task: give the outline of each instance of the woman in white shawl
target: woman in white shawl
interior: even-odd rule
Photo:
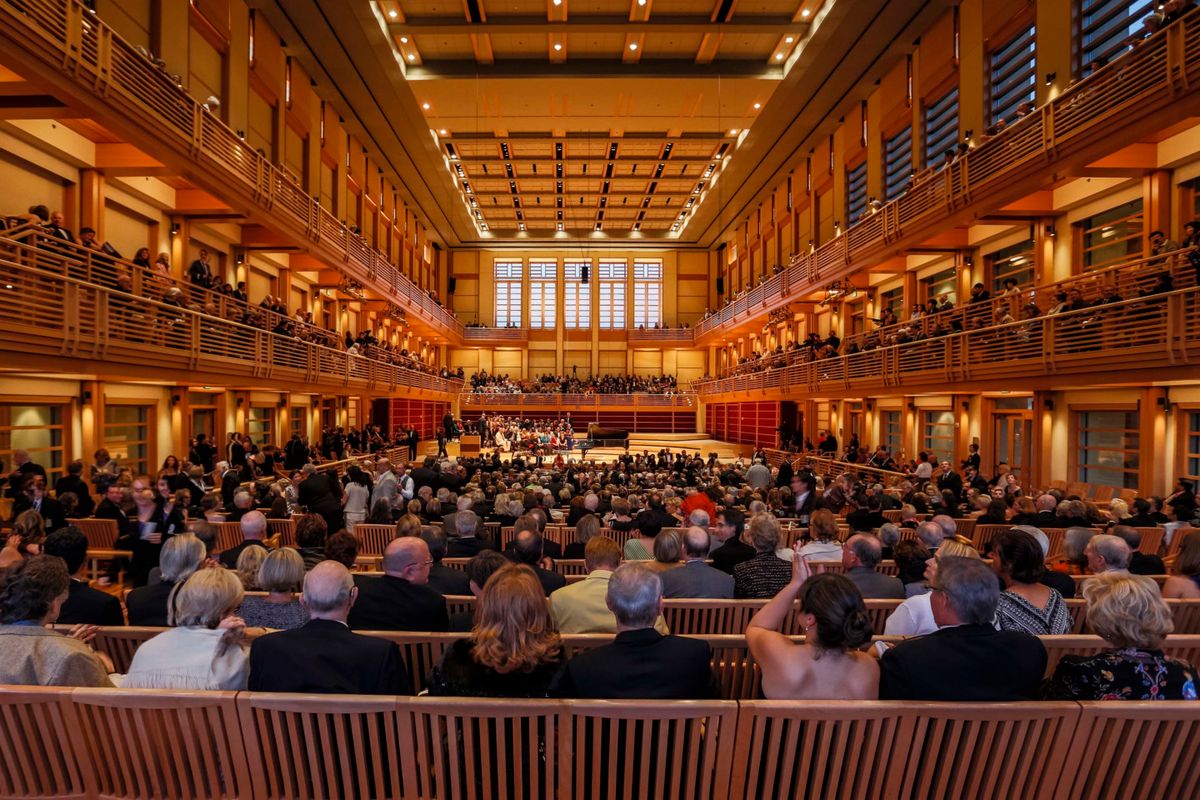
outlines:
[[[160,688],[202,690],[246,690],[249,672],[249,644],[244,637],[245,622],[233,614],[243,600],[243,587],[232,571],[214,568],[199,570],[173,589],[168,605],[171,610],[169,620],[173,628],[152,638],[140,646],[121,685],[125,688]]]

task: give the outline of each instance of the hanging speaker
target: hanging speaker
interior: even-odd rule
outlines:
[[[717,276],[716,281],[716,292],[719,296],[724,294],[724,280],[723,276]]]
[[[452,275],[448,277],[447,290],[449,294],[454,294],[456,289],[456,277]]]
[[[581,283],[589,283],[590,277],[590,267],[587,265],[583,265],[581,268]]]

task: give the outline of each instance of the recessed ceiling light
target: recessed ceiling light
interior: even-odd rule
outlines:
[[[394,9],[393,9],[388,12],[389,17],[393,19],[397,18],[398,14],[398,12]]]
[[[431,105],[427,102],[426,102],[422,104],[422,108],[427,111],[430,110]]]
[[[732,137],[738,135],[739,131],[738,129],[731,129],[729,133]]]
[[[562,46],[561,43],[554,43],[553,48],[556,52],[562,50]]]
[[[646,4],[646,0],[638,0],[638,5],[641,6],[645,6]]]
[[[792,44],[794,41],[794,37],[792,36],[787,36],[784,40],[786,44]]]
[[[810,15],[810,11],[807,9],[805,9],[801,11],[801,17],[806,18]]]
[[[407,44],[409,40],[410,39],[406,36],[402,36],[401,35],[400,40],[402,44]]]
[[[629,49],[632,51],[636,51],[638,48],[638,46],[636,42],[629,45]]]
[[[445,136],[449,133],[446,129],[442,129],[439,131],[439,135],[444,136]]]
[[[776,55],[776,60],[783,60],[784,58],[784,53],[781,52]]]
[[[407,57],[410,62],[414,62],[416,60],[416,56],[415,54],[411,54]]]
[[[761,109],[761,103],[757,102],[753,104],[753,109],[757,110]]]
[[[562,0],[553,0],[553,5],[557,6],[561,6]]]

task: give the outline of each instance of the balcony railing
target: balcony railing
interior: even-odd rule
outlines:
[[[41,78],[50,74],[69,80],[73,91],[108,113],[102,118],[105,125],[128,132],[130,141],[152,152],[166,148],[189,166],[188,176],[226,200],[232,191],[271,224],[303,242],[314,255],[332,264],[341,264],[344,273],[456,340],[462,340],[462,324],[379,252],[347,228],[264,155],[251,148],[235,131],[207,110],[134,47],[76,0],[0,0],[0,42]]]
[[[1193,335],[1200,321],[1200,287],[1195,286],[1152,296],[1009,323],[775,369],[761,370],[752,374],[693,383],[693,387],[705,400],[724,393],[759,391],[784,396],[846,390],[876,389],[894,391],[905,387],[959,385],[975,381],[1011,388],[1013,379],[1073,374],[1099,379],[1106,375],[1115,379],[1141,369],[1169,369],[1174,376],[1182,366],[1190,369],[1200,355],[1200,338]]]
[[[637,328],[628,331],[628,342],[655,342],[684,344],[688,346],[692,345],[694,340],[693,331],[688,328],[673,328],[647,329]]]
[[[464,327],[464,342],[498,341],[511,342],[523,342],[528,341],[528,330],[522,328],[476,327]]]
[[[276,383],[318,388],[363,389],[384,393],[404,388],[448,394],[461,392],[462,383],[282,335],[60,275],[61,266],[42,269],[38,264],[52,265],[56,260],[29,246],[5,241],[0,256],[0,325],[5,331],[0,351],[73,367],[77,371],[101,364],[108,372],[162,375],[178,369],[194,380],[224,381],[233,378],[249,379],[256,385]]]
[[[1020,181],[1047,173],[1047,165],[1084,154],[1102,140],[1116,146],[1134,141],[1137,133],[1128,133],[1131,121],[1156,120],[1162,127],[1187,115],[1189,105],[1181,101],[1200,87],[1200,12],[1198,8],[1083,80],[940,171],[931,171],[919,176],[902,195],[809,254],[793,257],[787,268],[695,325],[696,341],[735,321],[742,322],[814,291],[897,250],[900,244],[944,227],[947,216],[995,198]]]
[[[488,409],[493,408],[516,409],[527,408],[532,409],[630,407],[652,408],[670,411],[688,410],[696,408],[696,398],[693,393],[661,394],[640,393],[630,394],[576,394],[538,393],[522,394],[472,393],[464,392],[459,397],[460,409]]]

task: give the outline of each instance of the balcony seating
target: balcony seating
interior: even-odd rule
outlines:
[[[206,798],[466,798],[717,798],[1008,798],[1192,797],[1200,778],[1200,763],[1191,757],[1200,731],[1200,706],[1191,701],[982,703],[725,701],[579,701],[75,689],[52,687],[0,687],[0,735],[23,755],[0,761],[0,793],[7,797]]]

